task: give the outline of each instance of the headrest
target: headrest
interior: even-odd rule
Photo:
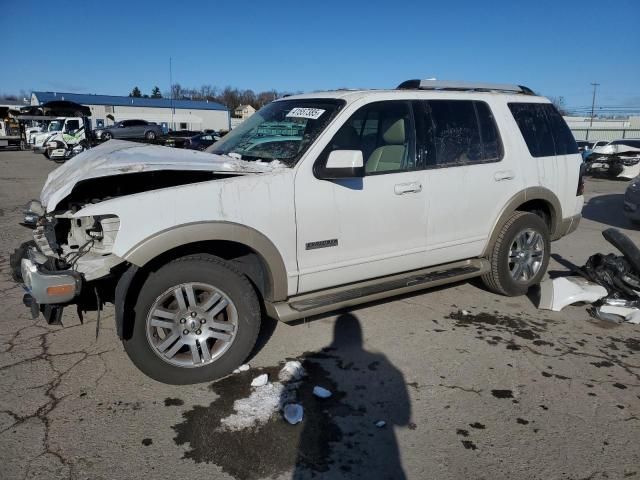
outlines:
[[[335,136],[333,140],[334,149],[335,148],[346,150],[355,149],[359,149],[359,145],[360,141],[359,137],[354,127],[350,125],[343,125],[340,129]]]
[[[403,145],[405,142],[405,121],[403,117],[399,119],[387,119],[383,120],[382,124],[383,134],[383,139],[386,144],[397,145]]]

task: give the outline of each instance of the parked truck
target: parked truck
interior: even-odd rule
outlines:
[[[5,148],[14,147],[22,149],[24,148],[24,143],[20,132],[20,128],[19,124],[11,113],[9,107],[0,107],[0,148]]]

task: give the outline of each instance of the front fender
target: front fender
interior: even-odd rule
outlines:
[[[284,262],[278,250],[265,235],[250,227],[230,222],[218,221],[211,222],[198,222],[180,225],[157,233],[141,241],[124,254],[123,258],[132,264],[141,267],[166,252],[178,247],[192,243],[208,241],[229,241],[244,245],[252,249],[264,260],[269,275],[267,297],[274,301],[287,299],[287,274]]]

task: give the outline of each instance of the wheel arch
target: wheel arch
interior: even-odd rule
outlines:
[[[275,301],[286,299],[288,290],[286,269],[282,256],[276,247],[265,235],[250,227],[230,222],[195,222],[162,231],[140,242],[130,249],[122,258],[142,269],[152,269],[174,258],[194,253],[208,253],[230,261],[236,260],[236,266],[254,282],[266,300]],[[259,281],[257,277],[261,272],[264,276],[264,282]]]
[[[519,192],[510,199],[505,206],[498,217],[482,255],[487,257],[501,230],[507,221],[515,211],[523,211],[535,213],[542,217],[548,225],[550,234],[551,240],[556,240],[560,235],[560,227],[563,217],[560,200],[552,191],[543,187],[531,187]]]
[[[126,338],[130,335],[133,323],[132,312],[136,294],[142,286],[149,274],[174,259],[193,254],[210,254],[228,261],[241,273],[246,275],[257,291],[262,299],[269,301],[285,300],[287,296],[287,277],[284,262],[278,250],[268,238],[256,230],[246,226],[225,222],[204,222],[185,225],[161,232],[139,243],[123,256],[130,263],[128,268],[120,277],[115,288],[115,312],[117,332],[120,338]]]

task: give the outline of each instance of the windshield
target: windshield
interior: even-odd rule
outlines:
[[[345,102],[341,100],[328,99],[291,100],[275,101],[264,107],[243,122],[222,139],[205,150],[210,153],[228,155],[244,160],[281,161],[293,166],[328,124]]]
[[[48,132],[61,131],[63,126],[64,122],[63,120],[55,120],[50,123],[48,128]]]

